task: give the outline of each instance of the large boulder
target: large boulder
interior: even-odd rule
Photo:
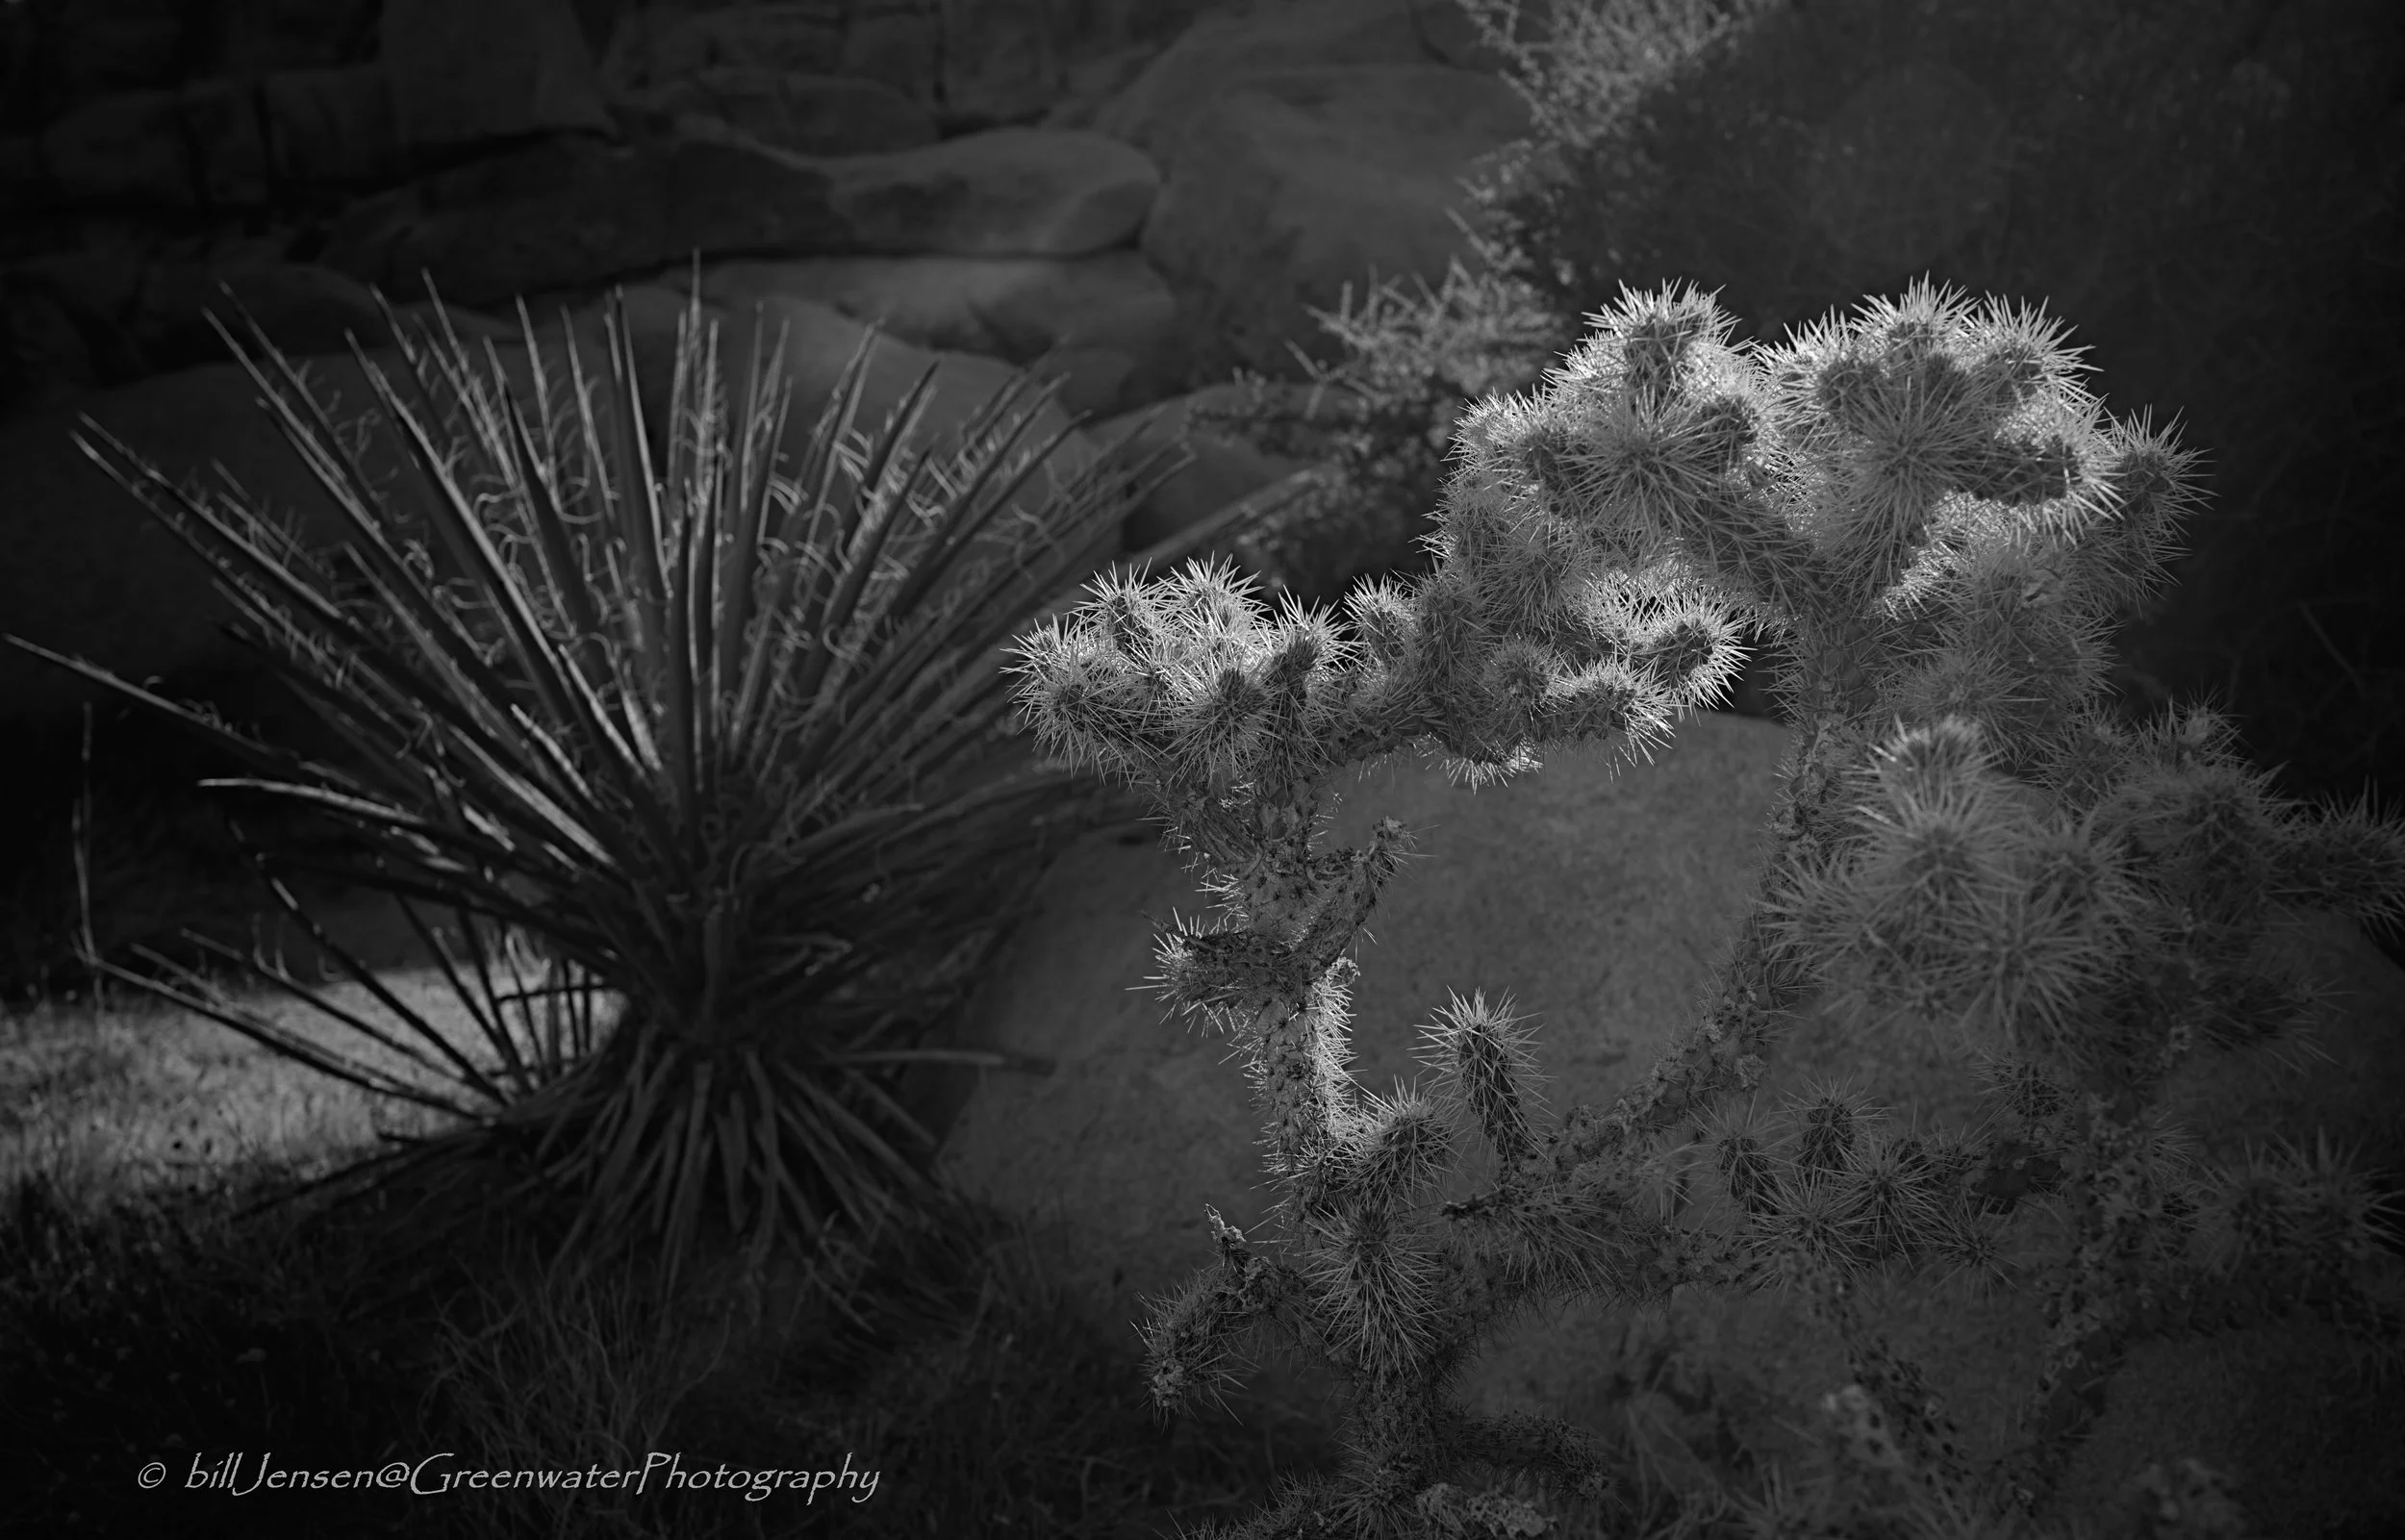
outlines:
[[[0,535],[12,556],[0,568],[0,629],[139,679],[243,667],[248,657],[217,630],[233,614],[190,553],[72,443],[84,413],[175,482],[221,490],[215,467],[232,475],[248,506],[291,522],[305,542],[322,548],[345,530],[332,502],[266,412],[238,365],[229,362],[182,370],[0,423],[0,455],[12,467],[12,496],[0,504]],[[918,442],[939,445],[1016,373],[996,360],[933,352],[885,338],[871,356],[859,425],[873,428],[931,364],[938,371]],[[787,322],[787,371],[795,391],[782,448],[796,457],[817,424],[822,405],[866,333],[861,323],[800,300],[764,306],[768,341]],[[662,442],[675,324],[686,301],[664,289],[628,290],[628,312],[640,370],[637,384],[656,444]],[[98,694],[67,672],[9,647],[0,653],[0,720],[66,708]],[[340,425],[359,422],[375,399],[356,362],[349,355],[302,359],[313,388]],[[514,328],[455,311],[476,358],[478,337],[494,338],[511,386],[527,399],[532,376]],[[704,317],[722,322],[722,369],[736,402],[751,367],[749,316],[708,306]],[[407,461],[391,430],[372,423],[362,442],[362,463],[373,485],[389,487]],[[586,305],[570,316],[589,378],[607,376],[598,307]],[[1092,463],[1090,442],[1073,430],[1050,464],[1061,474]],[[541,322],[537,334],[553,379],[568,378],[556,322]],[[1037,417],[1030,442],[1069,426],[1056,405]],[[1041,472],[1021,495],[1023,508],[1038,509],[1051,482]],[[390,374],[400,367],[397,351],[378,348],[368,358]]]
[[[132,90],[166,88],[199,76],[215,75],[254,78],[282,71],[324,68],[358,63],[373,51],[379,0],[96,0],[61,4],[22,3],[0,4],[0,74],[6,74],[5,115],[23,123],[45,123],[95,97]]]
[[[1386,0],[1303,0],[1279,7],[1218,7],[1196,18],[1132,83],[1097,112],[1095,126],[1166,160],[1176,155],[1178,142],[1216,97],[1252,80],[1293,70],[1442,63],[1426,38],[1415,9]]]
[[[380,57],[391,77],[399,138],[408,146],[437,148],[558,130],[610,131],[611,123],[583,33],[570,0],[519,0],[499,7],[483,0],[384,0],[380,19]]]
[[[1323,847],[1366,844],[1371,824],[1388,815],[1422,832],[1420,855],[1383,890],[1352,997],[1356,1076],[1377,1089],[1414,1073],[1418,1024],[1453,992],[1505,995],[1538,1021],[1551,1106],[1596,1098],[1634,1078],[1708,981],[1711,949],[1744,909],[1785,737],[1769,724],[1706,717],[1689,720],[1652,767],[1609,776],[1591,751],[1548,755],[1543,772],[1475,793],[1404,754],[1357,782],[1349,774]],[[1159,1000],[1137,986],[1155,972],[1155,930],[1209,909],[1183,859],[1159,847],[1148,834],[1089,838],[1055,867],[1001,962],[969,1029],[975,1041],[1055,1061],[1051,1074],[982,1073],[949,1132],[944,1162],[965,1188],[1039,1225],[1072,1281],[1095,1294],[1103,1320],[1142,1320],[1141,1297],[1166,1292],[1212,1255],[1203,1205],[1216,1204],[1230,1224],[1251,1227],[1275,1195],[1264,1187],[1250,1082],[1225,1043],[1196,1024],[1165,1020]]]
[[[954,130],[1035,121],[1064,97],[1092,88],[1098,62],[1156,54],[1195,16],[1233,6],[1238,0],[1083,0],[1074,8],[1034,0],[786,0],[727,8],[646,7],[617,17],[600,67],[606,89],[637,93],[713,67],[729,65],[817,74],[837,73],[877,83],[942,117]]]
[[[711,67],[727,65],[829,75],[843,66],[846,30],[842,0],[804,0],[722,9],[638,8],[619,19],[598,66],[604,88],[621,93],[660,86]]]
[[[1467,204],[1459,183],[1479,160],[1527,130],[1526,105],[1498,75],[1430,62],[1431,50],[1406,9],[1328,1],[1256,15],[1216,16],[1201,21],[1096,117],[1099,126],[1151,151],[1161,164],[1165,184],[1143,237],[1143,249],[1177,289],[1196,324],[1195,381],[1239,366],[1291,374],[1290,345],[1327,359],[1334,346],[1309,316],[1378,279],[1438,279],[1468,248],[1453,215]]]
[[[1182,442],[1189,458],[1185,466],[1136,504],[1123,526],[1123,550],[1140,552],[1204,519],[1230,503],[1305,467],[1312,462],[1268,452],[1239,438],[1196,423],[1196,407],[1225,400],[1229,391],[1223,386],[1156,401],[1096,424],[1095,437],[1107,442],[1124,438],[1141,447]]]
[[[245,311],[279,347],[295,356],[340,353],[354,333],[374,347],[392,341],[381,310],[367,287],[342,274],[316,265],[254,260],[226,263],[159,263],[146,271],[135,304],[116,317],[151,369],[162,373],[228,358],[226,345],[207,320],[212,313],[240,338],[247,335],[240,317]]]
[[[806,155],[856,155],[901,150],[934,142],[939,137],[935,118],[925,108],[877,81],[730,63],[706,67],[661,85],[628,92],[621,100],[632,107],[675,116],[695,114],[715,118],[767,145]]]
[[[922,346],[977,353],[1064,375],[1061,403],[1073,412],[1109,413],[1128,399],[1147,399],[1178,367],[1178,312],[1175,295],[1143,257],[1132,251],[1107,251],[1080,257],[953,257],[817,258],[773,262],[730,261],[704,265],[704,294],[726,303],[774,296],[819,301]]]
[[[661,138],[619,145],[568,136],[489,158],[354,205],[335,223],[320,261],[365,281],[418,293],[420,269],[429,270],[442,296],[470,305],[652,270],[685,260],[691,253],[1076,255],[1118,246],[1135,233],[1152,205],[1159,174],[1142,153],[1100,135],[1026,129],[1000,130],[883,155],[810,159],[743,139],[703,138],[681,129]]]
[[[191,210],[260,207],[295,189],[371,182],[398,174],[408,164],[396,125],[390,72],[380,63],[294,69],[253,78],[211,77],[175,88],[108,94],[77,106],[24,143],[23,153],[0,156],[0,197],[29,204],[102,204]]]
[[[28,307],[30,319],[18,322],[18,358],[43,366],[38,371],[86,387],[111,387],[229,358],[224,342],[207,321],[212,312],[240,339],[248,336],[240,316],[246,311],[276,345],[294,356],[342,353],[353,334],[373,349],[392,341],[382,311],[367,285],[319,265],[277,260],[265,248],[235,247],[215,255],[149,258],[126,248],[33,257],[0,270],[0,293],[13,308]],[[64,321],[29,335],[44,314]],[[396,306],[404,315],[427,310],[424,300]]]
[[[1591,749],[1548,755],[1541,772],[1474,793],[1406,755],[1334,785],[1343,795],[1322,846],[1366,846],[1373,821],[1391,815],[1421,834],[1420,854],[1382,892],[1351,998],[1355,1076],[1376,1091],[1419,1075],[1417,1032],[1453,995],[1505,998],[1531,1023],[1542,1083],[1540,1127],[1581,1102],[1602,1107],[1641,1081],[1677,1028],[1688,1022],[1753,894],[1789,733],[1774,723],[1709,712],[1686,719],[1650,765],[1612,771]],[[1276,1195],[1263,1176],[1259,1113],[1235,1046],[1198,1023],[1169,1019],[1144,979],[1158,972],[1155,937],[1177,915],[1200,919],[1210,900],[1148,830],[1089,835],[1049,871],[970,1011],[962,1043],[1051,1062],[1050,1071],[963,1071],[924,1104],[951,1122],[941,1164],[962,1187],[1024,1222],[1100,1321],[1132,1324],[1214,1258],[1205,1204],[1250,1234]],[[1792,1294],[1724,1298],[1684,1289],[1664,1310],[1582,1300],[1509,1325],[1469,1368],[1458,1390],[1475,1410],[1559,1415],[1609,1441],[1640,1423],[1661,1470],[1749,1476],[1735,1450],[1781,1460],[1798,1455],[1821,1398],[1852,1378],[1842,1351]],[[2393,1512],[2392,1462],[2378,1452],[2397,1421],[2376,1394],[2349,1384],[2345,1338],[2311,1323],[2149,1345],[2110,1384],[2107,1417],[2066,1474],[2056,1516],[2088,1518],[2142,1463],[2191,1453],[2239,1476],[2267,1512],[2311,1516],[2269,1532],[2321,1534],[2344,1513]],[[2167,1089],[2164,1110],[2222,1159],[2275,1136],[2311,1143],[2318,1127],[2374,1169],[2404,1154],[2391,1108],[2405,1077],[2405,978],[2345,923],[2311,923],[2285,940],[2292,958],[2349,1001],[2320,1041],[2330,1062],[2283,1071],[2277,1046],[2194,1059]],[[1868,1301],[1894,1348],[1923,1365],[1975,1457],[2003,1453],[2040,1366],[2046,1326],[2038,1291],[2025,1283],[1983,1300],[1931,1277],[1873,1286]],[[1810,1010],[1781,1037],[1757,1100],[1767,1111],[1816,1083],[1848,1078],[1897,1118],[1966,1122],[1983,1109],[1970,1067],[1937,1041],[1874,1043]],[[2011,1259],[2028,1264],[2063,1243],[2049,1213],[2025,1216]],[[1280,1351],[1264,1344],[1254,1388],[1309,1403]],[[1466,1173],[1445,1196],[1466,1196],[1478,1179]]]

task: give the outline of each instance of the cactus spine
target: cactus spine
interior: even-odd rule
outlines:
[[[1271,1331],[1349,1384],[1351,1465],[1294,1492],[1242,1533],[1517,1533],[1534,1511],[1492,1481],[1518,1473],[1591,1493],[1608,1480],[1600,1453],[1564,1424],[1473,1418],[1450,1392],[1478,1345],[1522,1309],[1581,1294],[1651,1300],[1679,1285],[1803,1284],[1848,1345],[1858,1378],[1831,1416],[1879,1402],[1948,1504],[1983,1501],[1931,1455],[1917,1376],[1852,1318],[1846,1291],[1868,1269],[1936,1263],[1998,1277],[2002,1229],[2024,1198],[2070,1189],[2080,1225],[2027,1452],[1995,1491],[2037,1492],[2084,1415],[2078,1401],[2160,1298],[2228,1301],[2240,1268],[2305,1252],[2235,1235],[2328,1234],[2318,1272],[2339,1313],[2377,1336],[2396,1329],[2360,1286],[2381,1204],[2333,1162],[2279,1166],[2280,1230],[2197,1174],[2145,1109],[2159,1081],[2189,1051],[2275,1035],[2306,1018],[2311,991],[2265,972],[2254,943],[2282,910],[2316,906],[2377,919],[2405,910],[2405,831],[2364,809],[2317,816],[2281,802],[2234,757],[2227,724],[2202,710],[2132,730],[2102,702],[2108,636],[2121,611],[2158,587],[2193,492],[2192,458],[2165,433],[2107,417],[2054,321],[1922,285],[1770,346],[1731,345],[1731,318],[1692,289],[1626,292],[1534,391],[1479,402],[1460,423],[1428,576],[1357,585],[1336,619],[1288,603],[1273,616],[1225,568],[1104,583],[1091,605],[1022,640],[1020,701],[1046,747],[1146,790],[1224,913],[1161,940],[1162,998],[1237,1036],[1249,1052],[1279,1198],[1267,1237],[1217,1226],[1219,1262],[1159,1306],[1146,1334],[1154,1395],[1166,1406],[1209,1390],[1246,1337]],[[1474,787],[1535,770],[1550,745],[1601,742],[1638,756],[1726,686],[1747,624],[1781,638],[1788,659],[1777,687],[1797,721],[1758,897],[1699,1017],[1618,1102],[1539,1125],[1529,1033],[1507,1005],[1456,997],[1425,1033],[1430,1082],[1379,1098],[1347,1072],[1349,947],[1411,845],[1390,819],[1363,850],[1312,848],[1331,774],[1408,746],[1434,751]],[[1940,1025],[1987,1065],[2000,1117],[1982,1129],[1899,1132],[1844,1087],[1815,1094],[1774,1134],[1730,1116],[1730,1094],[1753,1091],[1784,1022],[1810,995]],[[1667,1148],[1689,1123],[1705,1125],[1739,1223],[1689,1224],[1663,1176]],[[1493,1184],[1458,1203],[1431,1196],[1473,1138],[1493,1155]]]

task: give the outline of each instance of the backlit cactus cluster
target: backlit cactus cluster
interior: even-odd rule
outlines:
[[[1529,1533],[1536,1510],[1494,1482],[1524,1476],[1593,1492],[1607,1468],[1581,1433],[1539,1418],[1476,1419],[1449,1392],[1479,1343],[1520,1310],[1578,1295],[1657,1299],[1678,1284],[1807,1284],[1847,1344],[1861,1398],[1885,1405],[1900,1450],[1935,1449],[1916,1377],[1841,1307],[1848,1279],[1875,1267],[1937,1263],[2000,1277],[2004,1231],[2023,1199],[2058,1194],[2078,1219],[2025,1458],[1974,1499],[1947,1464],[1929,1500],[1954,1505],[2036,1490],[2092,1405],[2079,1399],[2137,1333],[2260,1316],[2281,1267],[2311,1265],[2333,1318],[2392,1340],[2397,1325],[2373,1289],[2382,1201],[2323,1150],[2226,1181],[2199,1172],[2147,1109],[2160,1079],[2192,1048],[2260,1042],[2306,1020],[2311,991],[2268,969],[2258,941],[2282,913],[2316,906],[2376,919],[2405,911],[2405,831],[2365,810],[2316,816],[2273,798],[2209,711],[2132,728],[2102,701],[2109,632],[2158,585],[2191,492],[2190,458],[2165,434],[2106,417],[2055,322],[1922,286],[1768,346],[1732,344],[1730,318],[1697,291],[1625,292],[1536,391],[1478,403],[1460,422],[1428,576],[1357,586],[1337,617],[1289,604],[1270,615],[1224,569],[1106,583],[1083,609],[1022,640],[1020,702],[1047,748],[1147,790],[1223,913],[1161,938],[1161,996],[1237,1036],[1248,1052],[1279,1199],[1266,1236],[1216,1226],[1219,1263],[1159,1306],[1147,1334],[1153,1392],[1167,1405],[1211,1390],[1245,1339],[1266,1329],[1340,1374],[1352,1389],[1348,1469],[1300,1487],[1242,1533]],[[1548,745],[1605,742],[1640,754],[1732,678],[1747,625],[1783,644],[1779,690],[1796,721],[1760,890],[1698,1017],[1615,1106],[1532,1121],[1531,1039],[1506,1004],[1456,997],[1424,1033],[1430,1077],[1382,1097],[1347,1071],[1351,947],[1411,841],[1388,819],[1363,850],[1312,848],[1331,775],[1402,747],[1441,750],[1472,786],[1534,770]],[[1977,1129],[1898,1131],[1845,1087],[1816,1093],[1774,1125],[1736,1112],[1785,1022],[1815,992],[1878,1028],[1941,1032],[1985,1065],[1995,1116]],[[1491,1181],[1464,1198],[1448,1185],[1473,1140],[1491,1155]]]

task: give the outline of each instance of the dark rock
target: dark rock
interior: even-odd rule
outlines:
[[[386,71],[378,64],[285,72],[259,80],[207,79],[172,90],[121,93],[90,101],[47,128],[29,153],[0,154],[0,185],[27,202],[74,205],[98,204],[189,210],[223,210],[265,206],[291,186],[368,182],[394,174],[403,164]]]
[[[76,102],[99,95],[165,86],[174,80],[185,45],[187,6],[176,0],[88,0],[63,9],[54,22],[45,63],[48,78],[34,84],[52,102]]]
[[[216,0],[212,6],[187,8],[209,33],[202,51],[206,72],[240,77],[254,77],[290,71],[329,69],[365,63],[375,47],[381,0]]]
[[[489,159],[355,205],[334,225],[320,261],[367,282],[417,297],[420,268],[430,270],[442,296],[470,305],[663,267],[693,253],[1072,255],[1116,246],[1136,230],[1152,201],[1158,175],[1145,156],[1101,136],[1033,130],[1001,130],[888,155],[811,159],[747,142],[706,140],[684,132],[656,142],[617,145],[566,137]]]
[[[924,108],[884,84],[869,80],[741,65],[714,65],[623,97],[627,103],[671,115],[703,114],[720,119],[763,143],[799,154],[836,156],[888,152],[932,143],[939,138],[935,118]]]
[[[945,63],[945,20],[938,0],[848,0],[841,71],[879,82],[924,105],[937,106]]]
[[[380,23],[380,58],[390,74],[398,138],[405,146],[444,146],[561,130],[609,131],[611,125],[579,24],[568,0],[520,0],[502,6],[484,0],[384,0]]]
[[[294,357],[343,352],[346,333],[357,333],[368,346],[385,347],[391,340],[380,310],[367,287],[333,270],[312,265],[258,262],[228,265],[165,264],[150,268],[124,324],[152,367],[163,372],[227,359],[226,344],[207,322],[207,313],[214,312],[239,339],[247,335],[237,307],[247,311],[276,346]]]
[[[1076,32],[1060,25],[1059,8],[1046,0],[941,0],[940,90],[948,119],[983,125],[1032,122],[1042,117],[1065,87],[1069,51],[1080,41]]]
[[[278,181],[286,185],[368,183],[398,175],[404,164],[389,74],[381,63],[347,66],[287,71],[266,76],[258,84],[260,116],[266,127],[271,169]]]
[[[1124,90],[1100,110],[1094,126],[1165,160],[1176,152],[1177,141],[1214,99],[1254,78],[1296,70],[1356,65],[1409,65],[1431,63],[1408,8],[1387,0],[1303,0],[1296,4],[1244,11],[1212,11],[1198,18]]]
[[[52,293],[12,283],[0,288],[0,412],[14,414],[55,405],[95,386],[97,376],[89,346],[67,306]]]
[[[845,7],[842,0],[804,0],[800,3],[765,4],[734,9],[696,11],[646,8],[633,11],[620,20],[598,68],[606,90],[628,91],[668,83],[709,67],[724,65],[830,75],[844,68]]]
[[[884,257],[798,259],[782,262],[724,262],[704,266],[704,294],[729,304],[773,295],[819,301],[922,346],[987,354],[1025,367],[1045,360],[1067,376],[1062,401],[1071,411],[1116,411],[1124,392],[1168,377],[1177,368],[1178,315],[1176,299],[1158,274],[1136,252],[1109,251],[1082,257]]]
[[[1427,64],[1364,64],[1249,76],[1205,98],[1165,157],[1163,193],[1145,230],[1142,248],[1188,305],[1198,341],[1197,380],[1238,366],[1291,374],[1291,345],[1320,359],[1332,357],[1334,345],[1307,312],[1337,307],[1348,286],[1357,294],[1376,277],[1441,280],[1450,262],[1469,254],[1453,214],[1467,203],[1459,184],[1478,159],[1526,129],[1525,105],[1496,77]]]
[[[50,126],[39,137],[39,158],[45,178],[56,196],[81,202],[127,202],[189,208],[196,202],[192,159],[182,133],[177,91],[142,90],[114,94],[89,102]]]
[[[1233,501],[1273,483],[1307,465],[1307,461],[1268,454],[1238,439],[1196,426],[1193,417],[1195,405],[1215,399],[1215,391],[1202,391],[1156,402],[1096,424],[1092,432],[1098,442],[1110,442],[1130,435],[1133,442],[1145,445],[1184,442],[1192,462],[1147,496],[1131,513],[1123,529],[1123,550],[1138,552],[1202,520]]]

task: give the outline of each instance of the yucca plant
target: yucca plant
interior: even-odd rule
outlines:
[[[942,441],[922,433],[933,366],[878,426],[857,423],[873,333],[852,359],[788,476],[778,456],[792,388],[755,332],[742,411],[731,416],[696,293],[679,323],[664,458],[645,423],[622,292],[606,309],[607,377],[592,381],[568,332],[565,382],[546,366],[520,304],[532,400],[520,400],[489,342],[481,372],[448,322],[418,334],[386,310],[408,369],[400,385],[356,355],[407,460],[388,495],[291,364],[248,326],[274,377],[218,324],[270,411],[340,509],[345,541],[320,553],[243,503],[175,486],[88,417],[77,444],[209,564],[241,619],[236,630],[353,751],[343,765],[310,759],[78,660],[10,640],[215,740],[260,774],[203,784],[267,794],[330,813],[359,836],[354,853],[307,860],[251,851],[281,903],[400,1023],[373,1020],[260,956],[211,950],[382,1048],[366,1057],[285,1027],[193,971],[145,952],[157,975],[93,965],[351,1084],[436,1115],[376,1155],[334,1174],[359,1191],[460,1156],[515,1160],[511,1192],[569,1200],[568,1250],[652,1243],[669,1277],[706,1224],[765,1249],[797,1238],[815,1266],[851,1255],[881,1227],[924,1212],[930,1138],[897,1095],[908,1065],[983,1056],[924,1046],[965,986],[966,966],[1048,849],[1087,823],[1128,814],[1103,788],[1050,762],[992,774],[990,750],[1012,729],[1000,644],[1115,550],[1120,515],[1176,465],[1176,446],[1139,458],[1121,443],[1070,473],[1030,435],[1050,391],[1014,383]],[[397,896],[474,1024],[457,1043],[315,923],[283,876],[309,870]]]

